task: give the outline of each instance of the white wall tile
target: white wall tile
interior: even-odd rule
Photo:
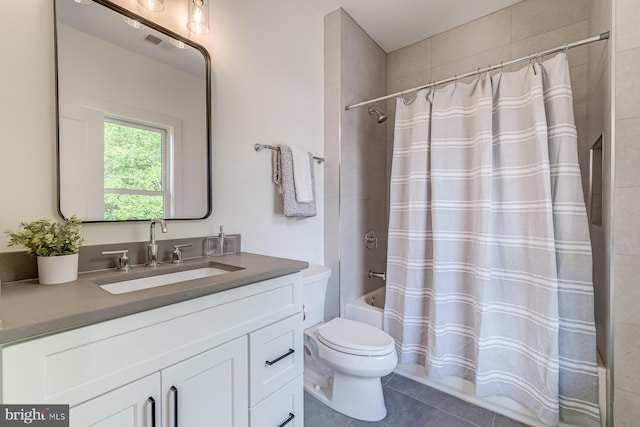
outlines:
[[[616,0],[616,47],[617,51],[622,51],[635,48],[640,48],[640,27],[639,23],[640,17],[640,2],[637,0]]]
[[[395,80],[403,76],[417,74],[426,72],[431,69],[432,65],[431,60],[431,39],[429,38],[389,53],[387,57],[388,71],[388,77],[390,81]]]
[[[615,427],[637,427],[640,419],[640,394],[630,392],[616,387],[614,391],[614,417]]]
[[[475,55],[471,55],[462,59],[439,66],[433,67],[431,78],[435,81],[446,79],[482,68],[508,61],[510,51],[509,46],[503,46],[498,48],[483,52]],[[479,78],[475,76],[469,79],[472,80]]]
[[[640,331],[640,312],[638,309],[638,303],[640,300],[640,257],[625,255],[616,255],[615,260],[616,270],[615,274],[616,278],[615,305],[615,313],[616,323],[621,322],[628,324],[635,324],[637,329]],[[620,342],[620,337],[616,337],[616,342]],[[640,370],[640,365],[637,366]]]
[[[498,48],[509,45],[511,41],[511,7],[499,11],[432,37],[432,66],[439,66]]]
[[[617,120],[616,125],[616,186],[620,187],[635,186],[640,186],[640,115],[639,117],[622,120]]]
[[[569,25],[512,43],[510,59],[514,59],[522,57],[559,46],[588,37],[588,21],[584,20],[577,23]],[[584,46],[566,51],[570,66],[582,65],[587,63],[587,56],[588,46]]]
[[[615,96],[616,100],[616,115],[617,119],[624,119],[632,117],[640,117],[640,79],[637,77],[640,70],[640,48],[628,50],[616,53],[616,92]]]
[[[589,0],[527,0],[512,6],[512,41],[517,41],[525,39],[578,22],[587,20],[590,6]]]
[[[640,227],[638,227],[638,214],[640,211],[640,187],[615,188],[615,235],[614,239],[615,243],[615,254],[628,255],[640,256]]]

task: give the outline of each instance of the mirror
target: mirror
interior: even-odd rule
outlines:
[[[55,0],[55,14],[58,120],[58,210],[64,218],[76,215],[86,222],[150,220],[154,218],[177,219],[204,219],[211,214],[210,70],[210,57],[203,47],[105,0]]]

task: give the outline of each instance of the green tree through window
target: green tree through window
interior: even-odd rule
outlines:
[[[109,220],[164,218],[165,191],[163,159],[164,143],[166,131],[135,124],[114,120],[104,122],[104,219]]]

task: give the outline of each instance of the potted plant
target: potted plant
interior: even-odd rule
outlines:
[[[79,249],[83,240],[80,234],[81,220],[75,215],[60,223],[51,221],[47,219],[39,219],[28,223],[22,222],[20,225],[22,230],[15,232],[9,230],[5,232],[9,237],[8,246],[22,246],[28,249],[28,253],[37,256],[39,283],[47,285],[69,282],[77,279],[78,267],[78,257]]]

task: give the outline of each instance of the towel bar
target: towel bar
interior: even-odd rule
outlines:
[[[279,147],[270,145],[263,144],[259,144],[255,143],[254,146],[255,151],[259,152],[260,151],[264,148],[272,150],[275,150],[280,151]],[[319,165],[320,164],[322,163],[326,160],[324,158],[313,156],[313,159],[317,161]]]

